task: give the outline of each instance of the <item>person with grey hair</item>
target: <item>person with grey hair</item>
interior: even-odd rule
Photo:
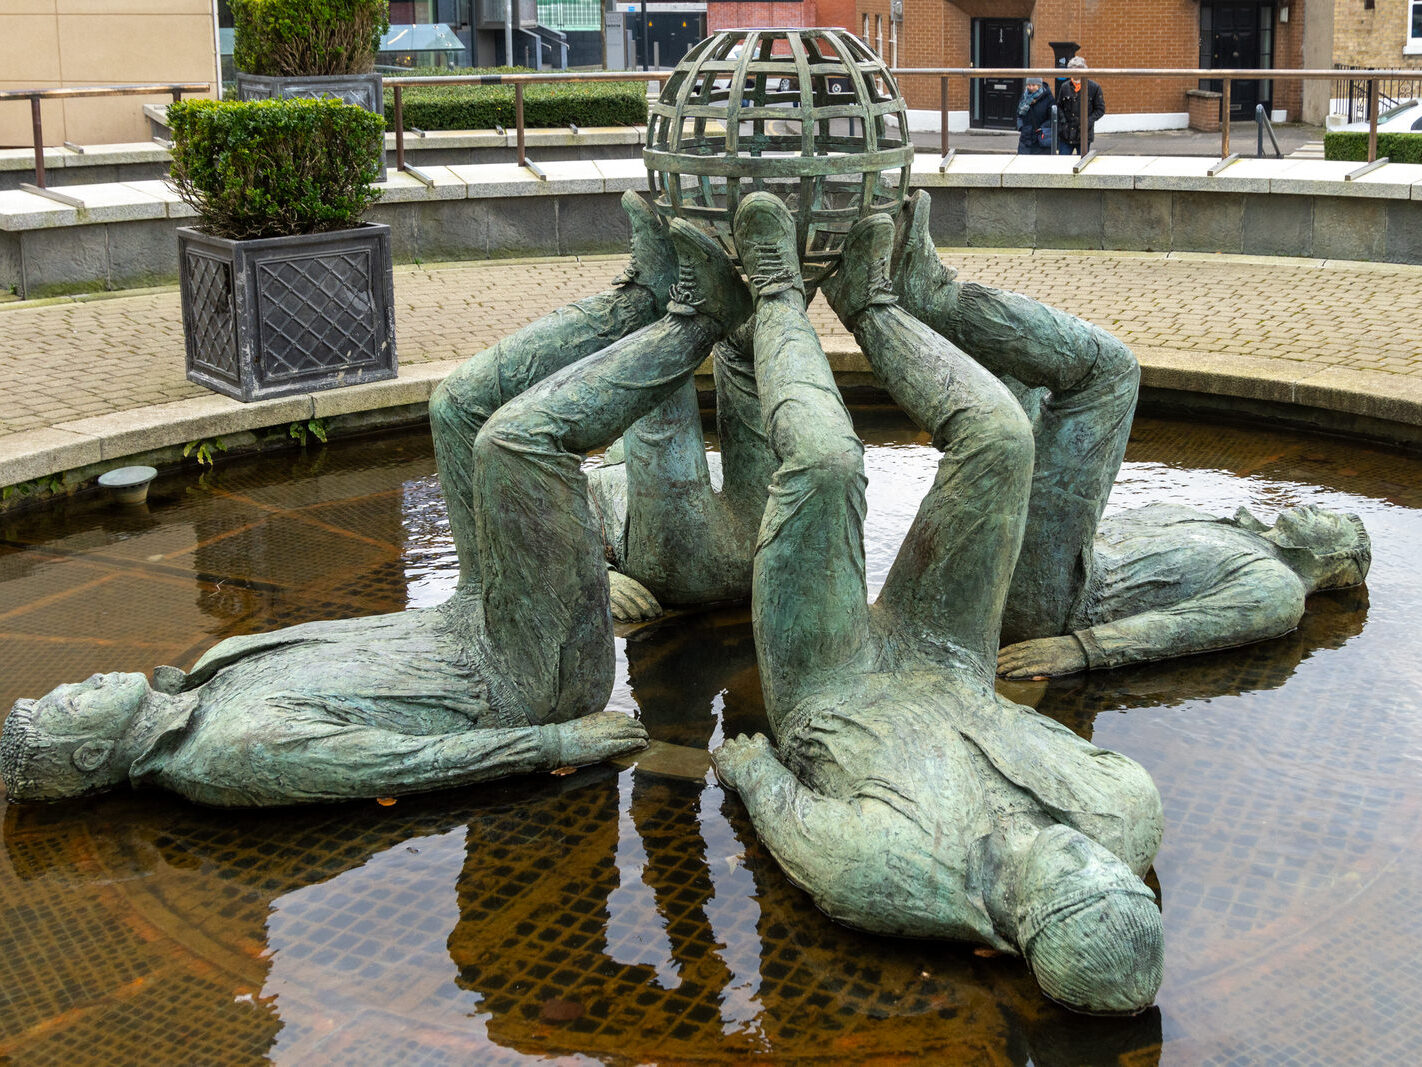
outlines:
[[[1058,150],[1060,154],[1085,154],[1090,148],[1095,136],[1095,123],[1107,113],[1100,84],[1087,79],[1083,89],[1083,80],[1078,72],[1087,68],[1086,60],[1078,54],[1067,63],[1068,76],[1060,81],[1056,100],[1059,118],[1059,141]],[[1081,95],[1084,91],[1086,95],[1087,115],[1087,129],[1083,143],[1081,125]]]
[[[16,704],[0,733],[0,776],[11,800],[57,800],[129,783],[164,787],[197,802],[226,807],[263,806],[420,792],[607,758],[645,746],[647,733],[632,717],[606,711],[615,665],[607,569],[582,470],[583,452],[605,445],[684,386],[716,344],[749,314],[749,295],[719,244],[679,219],[669,227],[678,271],[660,307],[651,290],[628,281],[626,291],[516,333],[476,359],[472,380],[495,386],[510,366],[527,375],[519,394],[476,409],[465,423],[471,449],[461,485],[472,527],[460,553],[466,581],[440,607],[351,620],[323,621],[220,642],[187,673],[172,667],[156,667],[153,684],[138,673],[101,675]],[[610,343],[587,325],[599,310],[615,318],[619,338]],[[629,316],[645,323],[628,334],[619,324]],[[634,244],[634,268],[649,266]]]
[[[1019,134],[1018,154],[1051,154],[1051,112],[1055,100],[1040,75],[1028,75],[1025,80],[1023,93],[1018,105],[1016,123]]]
[[[729,739],[712,754],[717,775],[743,799],[757,833],[788,876],[832,919],[878,934],[973,941],[1024,957],[1045,994],[1075,1010],[1093,1013],[1136,1013],[1151,1004],[1163,974],[1163,933],[1155,896],[1141,879],[1157,852],[1163,825],[1160,797],[1144,768],[995,693],[992,679],[1002,613],[1027,518],[1033,475],[1032,428],[1008,388],[948,341],[897,306],[887,278],[895,224],[884,214],[858,220],[846,238],[842,262],[821,288],[899,405],[928,433],[943,459],[876,602],[867,603],[863,533],[865,494],[863,451],[808,318],[793,219],[778,198],[757,192],[744,198],[734,218],[735,243],[756,298],[753,348],[768,438],[778,459],[755,553],[751,612],[773,745],[762,735]]]

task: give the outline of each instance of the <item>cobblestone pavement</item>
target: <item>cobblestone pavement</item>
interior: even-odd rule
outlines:
[[[1348,368],[1408,377],[1422,384],[1422,267],[1181,253],[954,250],[944,253],[964,278],[1028,293],[1112,330],[1148,362],[1151,352],[1182,354],[1288,361],[1281,371],[1307,366]],[[0,439],[75,419],[207,395],[184,379],[184,352],[178,292],[168,289],[43,305],[0,304]],[[621,256],[539,261],[483,262],[396,269],[397,345],[402,366],[461,358],[562,304],[605,288],[621,267]],[[828,350],[844,350],[853,345],[821,299],[811,311]]]

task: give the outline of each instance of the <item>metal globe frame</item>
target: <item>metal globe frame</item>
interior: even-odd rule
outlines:
[[[768,190],[785,200],[795,218],[805,280],[815,282],[837,263],[846,233],[858,218],[878,212],[896,215],[906,197],[914,152],[908,133],[906,105],[886,65],[857,36],[837,28],[723,30],[693,47],[670,75],[657,102],[651,105],[645,159],[655,207],[663,216],[688,218],[710,232],[736,258],[730,223],[741,200],[752,191]]]

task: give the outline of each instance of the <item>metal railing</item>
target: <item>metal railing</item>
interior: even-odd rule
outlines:
[[[512,85],[514,89],[517,164],[529,168],[542,179],[543,173],[527,159],[524,117],[524,90],[526,85],[567,82],[610,82],[625,81],[660,82],[667,79],[669,72],[633,71],[556,72],[538,73],[415,77],[385,79],[384,85],[393,91],[393,119],[395,126],[397,171],[409,172],[404,156],[403,90],[408,87],[454,85]]]
[[[1341,102],[1346,110],[1333,112],[1339,114],[1345,114],[1348,122],[1355,122],[1355,111],[1358,118],[1366,117],[1367,111],[1368,88],[1366,80],[1358,72],[1368,69],[1350,65],[1334,64],[1334,71],[1348,71],[1347,78],[1336,78],[1332,92],[1331,109],[1337,108]],[[1422,97],[1422,72],[1412,71],[1410,77],[1400,79],[1388,78],[1379,79],[1378,94],[1378,105],[1381,110],[1386,110],[1412,98]]]
[[[1070,72],[1072,76],[1100,81],[1107,78],[1143,78],[1197,80],[1205,78],[1222,82],[1221,160],[1230,157],[1230,122],[1231,86],[1234,81],[1281,80],[1337,80],[1337,71],[1316,69],[1076,68]],[[943,160],[951,158],[949,140],[949,81],[957,77],[968,80],[984,78],[1003,79],[1022,78],[1031,75],[1052,79],[1068,76],[1066,68],[1048,67],[1044,68],[896,68],[891,72],[896,78],[915,77],[937,77],[940,81],[940,144]],[[1368,90],[1369,141],[1368,163],[1377,161],[1376,151],[1379,83],[1386,80],[1417,78],[1416,71],[1381,69],[1351,71],[1352,78],[1366,83]],[[1087,92],[1078,94],[1081,110],[1079,128],[1087,129]],[[1095,155],[1084,142],[1081,146],[1082,160],[1075,168],[1079,171]]]
[[[517,163],[544,178],[540,169],[527,158],[524,116],[524,89],[529,84],[630,81],[661,82],[669,75],[664,71],[615,71],[581,72],[556,71],[533,73],[387,78],[384,85],[392,90],[397,171],[411,172],[404,152],[403,90],[408,87],[454,85],[512,85],[514,92]],[[1207,78],[1221,82],[1221,160],[1230,158],[1230,107],[1232,82],[1243,80],[1337,80],[1337,70],[1158,68],[1075,68],[1072,75],[1092,79],[1142,78],[1196,80]],[[36,189],[44,189],[43,153],[39,101],[46,99],[93,96],[171,94],[175,102],[184,93],[205,92],[211,87],[205,83],[120,86],[0,91],[0,99],[30,99],[35,133]],[[937,77],[940,82],[940,128],[941,168],[951,157],[949,126],[949,87],[951,79],[1022,78],[1031,75],[1052,79],[1066,76],[1065,68],[895,68],[890,72],[897,78]],[[1416,71],[1373,69],[1349,71],[1351,78],[1367,85],[1369,126],[1368,163],[1376,162],[1377,126],[1380,81],[1416,79]],[[1078,93],[1080,111],[1078,129],[1089,130],[1087,111],[1089,93]],[[1088,137],[1083,137],[1078,172],[1096,156]]]
[[[1272,122],[1267,114],[1263,104],[1256,104],[1255,113],[1257,132],[1257,147],[1256,154],[1259,159],[1264,157],[1264,137],[1267,130],[1276,158],[1282,158],[1282,153],[1275,135]]]
[[[179,101],[184,93],[202,93],[211,90],[210,83],[169,83],[156,84],[80,87],[65,87],[0,91],[0,101],[25,99],[30,101],[32,118],[35,180],[32,191],[42,191],[46,189],[43,155],[43,142],[41,104],[42,100],[95,97],[169,94],[174,102]]]

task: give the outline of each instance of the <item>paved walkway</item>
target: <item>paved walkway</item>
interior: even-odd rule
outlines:
[[[1146,383],[1305,403],[1422,425],[1422,267],[1219,255],[978,249],[943,252],[965,278],[1026,292],[1111,329],[1135,350],[1146,369]],[[179,298],[175,288],[60,302],[0,304],[0,486],[37,476],[35,464],[18,462],[59,425],[68,433],[85,420],[102,427],[102,417],[160,406],[178,412],[213,394],[186,381]],[[543,313],[604,287],[621,267],[620,256],[537,261],[483,262],[396,269],[397,342],[403,377],[438,377],[459,360]],[[853,344],[820,299],[811,310],[828,350],[852,361]],[[367,407],[406,401],[364,386],[372,391]]]

